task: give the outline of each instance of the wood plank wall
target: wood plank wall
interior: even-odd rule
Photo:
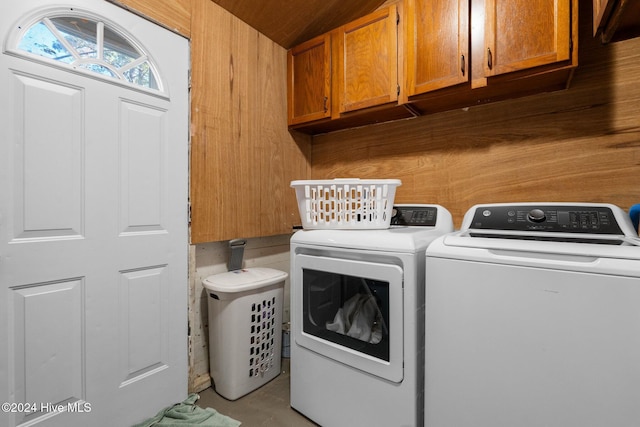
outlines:
[[[458,228],[466,210],[477,203],[532,201],[573,201],[613,203],[625,209],[640,200],[640,38],[603,46],[591,36],[591,11],[584,6],[580,12],[580,64],[568,90],[453,111],[397,122],[314,136],[312,151],[312,179],[321,179],[337,177],[398,178],[403,182],[396,195],[396,203],[439,203],[450,210]]]
[[[107,0],[127,9],[159,24],[189,39],[191,35],[191,4],[192,0],[157,0],[153,1],[147,0]]]
[[[198,243],[290,233],[292,226],[299,223],[295,194],[289,185],[291,180],[309,176],[310,138],[304,135],[292,136],[287,130],[286,79],[286,50],[237,18],[211,0],[192,0],[192,41],[191,45],[192,73],[191,195],[192,209],[191,242]]]

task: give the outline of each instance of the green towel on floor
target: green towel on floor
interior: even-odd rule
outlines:
[[[199,426],[214,427],[238,427],[242,423],[219,413],[215,409],[209,408],[203,409],[194,404],[200,398],[196,393],[192,394],[184,401],[162,410],[154,417],[132,427],[150,427],[154,426],[173,427]]]

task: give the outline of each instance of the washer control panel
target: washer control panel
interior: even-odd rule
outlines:
[[[393,209],[393,213],[391,221],[391,225],[412,226],[435,226],[437,221],[437,208],[434,206],[406,205],[394,205]]]
[[[485,230],[505,230],[576,233],[593,234],[604,234],[619,235],[623,233],[619,226],[611,209],[607,207],[596,206],[560,205],[492,205],[488,206],[479,206],[474,213],[470,228]]]

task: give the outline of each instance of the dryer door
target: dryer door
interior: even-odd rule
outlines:
[[[292,327],[295,341],[299,345],[337,361],[394,382],[401,382],[403,378],[403,269],[396,265],[367,262],[301,254],[295,256],[292,283]]]

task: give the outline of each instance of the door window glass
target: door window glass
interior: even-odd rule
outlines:
[[[115,79],[140,87],[156,90],[162,90],[156,69],[148,55],[133,39],[102,20],[85,15],[73,9],[67,9],[63,12],[58,10],[33,20],[26,26],[18,26],[19,34],[12,50],[18,54],[45,59],[78,70],[83,70],[106,78]]]
[[[389,282],[341,274],[332,272],[303,269],[303,328],[304,332],[388,362],[389,358]]]

